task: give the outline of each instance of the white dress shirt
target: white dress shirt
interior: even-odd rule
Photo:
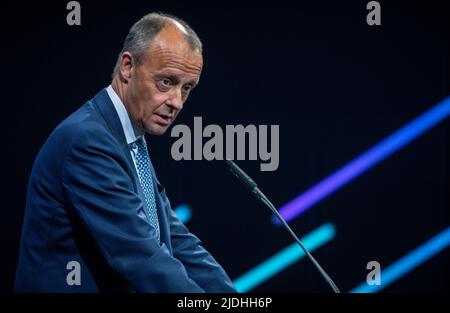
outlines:
[[[137,153],[137,146],[134,144],[139,138],[144,136],[144,133],[139,131],[133,124],[127,111],[123,103],[117,94],[114,90],[110,84],[106,89],[106,90],[113,104],[118,115],[125,135],[126,141],[129,147],[132,158],[137,172],[138,170],[136,164],[135,154]]]

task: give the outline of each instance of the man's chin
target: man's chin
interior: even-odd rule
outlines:
[[[170,125],[165,125],[155,124],[148,127],[147,126],[145,130],[147,134],[155,135],[160,136],[158,135],[163,135],[167,130]]]

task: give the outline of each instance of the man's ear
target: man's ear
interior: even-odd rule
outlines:
[[[127,51],[126,51],[122,53],[120,61],[120,68],[119,70],[121,75],[124,79],[128,81],[131,77],[132,73],[132,71],[135,65],[135,61],[131,53]]]

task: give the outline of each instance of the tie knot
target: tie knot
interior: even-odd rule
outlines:
[[[144,139],[143,136],[139,136],[141,137],[138,137],[136,141],[134,142],[139,145],[140,143],[142,145],[144,140],[142,139]]]
[[[139,148],[146,148],[146,143],[144,137],[145,136],[142,136],[138,138],[133,144],[137,146]]]

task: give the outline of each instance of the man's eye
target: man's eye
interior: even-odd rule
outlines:
[[[164,86],[169,87],[171,84],[171,80],[168,78],[164,78],[160,80],[161,84]]]
[[[191,85],[187,85],[183,87],[183,91],[186,93],[188,93],[192,90],[192,86]]]

